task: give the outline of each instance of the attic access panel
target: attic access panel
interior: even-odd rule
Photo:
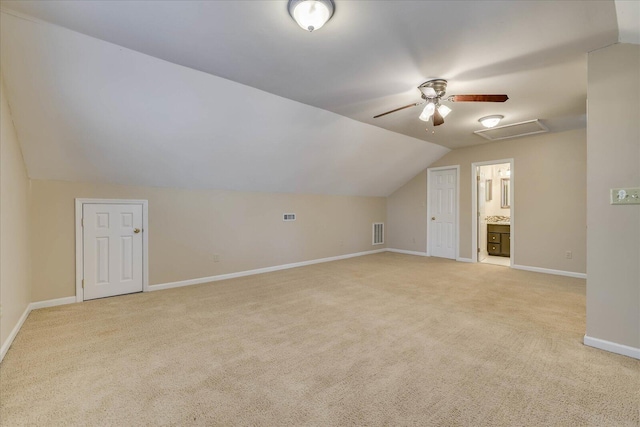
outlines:
[[[537,119],[533,120],[507,125],[476,131],[473,132],[477,135],[492,141],[514,138],[548,132],[548,128]]]

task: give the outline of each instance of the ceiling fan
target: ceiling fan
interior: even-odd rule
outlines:
[[[422,100],[418,102],[403,106],[375,116],[372,118],[378,118],[404,109],[421,105],[427,103],[419,117],[420,120],[427,121],[432,118],[434,127],[444,124],[444,117],[451,112],[451,108],[441,104],[441,101],[456,102],[504,102],[508,100],[508,96],[504,94],[498,95],[452,95],[444,98],[447,86],[447,80],[441,79],[432,79],[421,84],[418,88],[421,93]]]

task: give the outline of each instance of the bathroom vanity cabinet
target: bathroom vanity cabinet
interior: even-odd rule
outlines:
[[[489,255],[510,257],[510,225],[498,224],[487,224],[487,243],[488,245],[487,250]]]

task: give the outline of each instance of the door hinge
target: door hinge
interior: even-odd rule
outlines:
[[[84,286],[85,282],[84,279],[82,279],[82,287],[84,290]]]
[[[480,248],[477,248],[477,252],[480,253]]]
[[[81,227],[85,226],[84,225],[84,218],[81,218]]]

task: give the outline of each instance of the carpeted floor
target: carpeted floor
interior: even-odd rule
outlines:
[[[2,425],[201,425],[302,426],[306,425],[545,426],[637,426],[640,422],[640,361],[583,346],[585,327],[585,280],[513,270],[499,266],[460,263],[439,259],[385,253],[203,285],[112,298],[33,311],[0,367],[0,418]]]

